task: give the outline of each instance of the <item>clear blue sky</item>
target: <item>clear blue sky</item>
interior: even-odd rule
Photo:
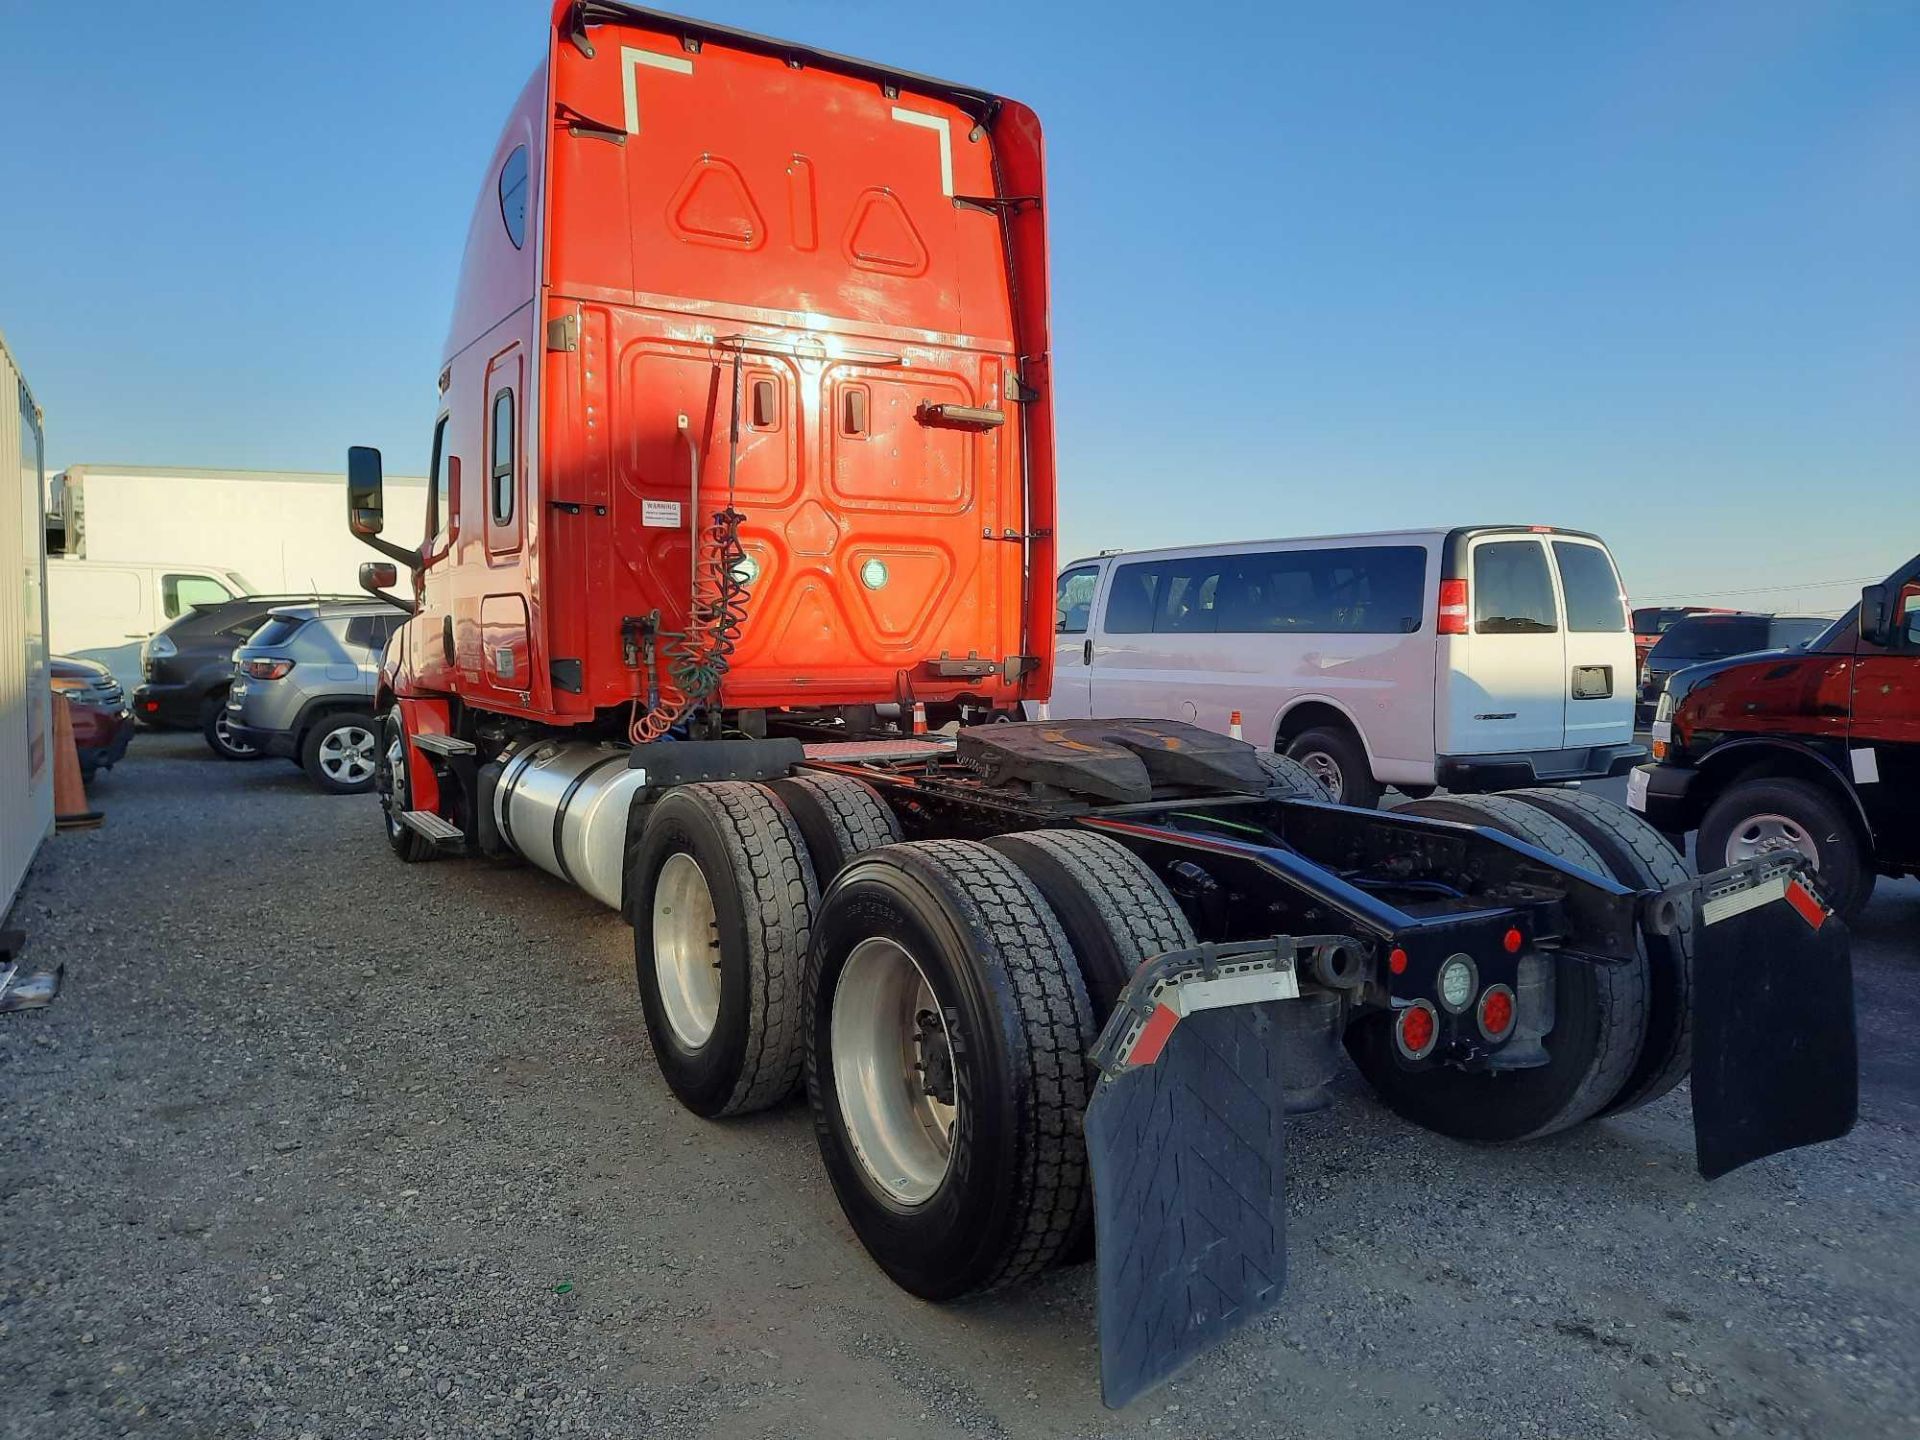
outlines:
[[[1557,521],[1608,535],[1636,600],[1737,591],[1739,604],[1838,609],[1850,592],[1757,588],[1882,573],[1920,547],[1920,3],[1391,3],[914,5],[885,0],[706,0],[708,17],[994,88],[1032,103],[1048,126],[1065,545],[1071,549],[1478,520]],[[546,0],[337,5],[0,3],[0,323],[46,410],[50,460],[337,469],[349,442],[382,445],[394,470],[424,469],[437,365],[465,225],[499,122],[539,55]]]

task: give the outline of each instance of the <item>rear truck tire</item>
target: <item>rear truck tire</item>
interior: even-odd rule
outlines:
[[[1696,834],[1696,867],[1703,873],[1770,851],[1799,850],[1815,863],[1818,889],[1844,920],[1853,920],[1865,906],[1873,891],[1876,876],[1856,825],[1838,804],[1814,784],[1789,777],[1737,781],[1709,804]]]
[[[1279,793],[1287,797],[1319,801],[1327,798],[1326,789],[1302,763],[1284,754],[1260,750],[1255,751],[1256,760],[1268,777],[1271,793]]]
[[[1648,968],[1647,1028],[1641,1051],[1620,1093],[1600,1112],[1604,1115],[1637,1109],[1669,1093],[1690,1072],[1692,1056],[1694,932],[1689,923],[1666,937],[1642,929],[1640,937]],[[1614,880],[1637,889],[1663,889],[1689,880],[1690,872],[1664,836],[1641,817],[1595,795],[1565,789],[1531,788],[1506,793],[1507,798],[1530,804],[1567,824],[1601,856]]]
[[[1062,926],[1090,1000],[1097,1033],[1140,964],[1158,955],[1197,944],[1193,930],[1168,889],[1145,861],[1115,840],[1089,831],[1047,829],[997,836],[983,843],[1011,861],[1035,886]]]
[[[1417,1125],[1460,1140],[1498,1144],[1543,1137],[1592,1118],[1621,1093],[1639,1055],[1646,1030],[1647,964],[1643,956],[1623,964],[1605,965],[1564,958],[1554,960],[1555,1013],[1544,1043],[1550,1058],[1547,1065],[1520,1070],[1470,1072],[1440,1064],[1417,1069],[1400,1062],[1392,1036],[1392,1015],[1381,1012],[1368,1013],[1348,1028],[1345,1039],[1350,1056],[1389,1109]],[[1567,825],[1533,806],[1498,796],[1461,796],[1410,802],[1396,813],[1476,825],[1503,832],[1600,875],[1609,873],[1600,855]]]
[[[727,781],[678,785],[653,804],[635,854],[627,891],[632,904],[637,982],[647,1028],[661,1073],[679,1102],[698,1115],[713,1118],[769,1108],[791,1096],[799,1079],[804,1039],[803,987],[807,947],[820,896],[802,834],[793,816],[764,784]]]
[[[1326,796],[1336,803],[1357,808],[1375,808],[1383,789],[1373,777],[1364,747],[1351,731],[1330,725],[1311,728],[1287,743],[1285,754],[1305,766],[1321,786]]]
[[[373,789],[380,746],[380,723],[369,713],[348,711],[324,715],[313,723],[302,741],[300,763],[311,781],[322,791],[332,794],[359,794]]]
[[[940,1302],[1017,1283],[1052,1266],[1087,1224],[1091,1190],[1081,1123],[1090,1092],[1086,1058],[1096,1036],[1090,1004],[1063,929],[1038,891],[1009,859],[977,841],[937,840],[889,846],[858,857],[836,879],[820,909],[808,972],[807,1087],[823,1161],[847,1219],[869,1254],[904,1290]]]
[[[375,788],[380,800],[383,828],[389,846],[397,857],[406,863],[419,863],[433,858],[436,850],[432,842],[402,822],[398,815],[412,808],[408,763],[409,743],[398,706],[387,713],[381,728],[381,747],[376,766]]]
[[[855,856],[902,839],[896,817],[875,788],[863,781],[844,775],[803,773],[768,782],[768,787],[783,802],[800,827],[819,884],[824,888]]]
[[[207,744],[215,755],[226,761],[250,761],[262,758],[262,754],[257,748],[242,741],[231,732],[227,711],[228,691],[224,687],[202,701],[200,713],[200,729]]]

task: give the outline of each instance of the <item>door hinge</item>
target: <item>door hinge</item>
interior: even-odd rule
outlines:
[[[580,318],[577,311],[548,320],[546,331],[546,347],[549,351],[568,352],[578,351],[579,346]]]

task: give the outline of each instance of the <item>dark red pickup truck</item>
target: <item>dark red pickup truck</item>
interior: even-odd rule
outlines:
[[[1882,583],[1865,587],[1860,605],[1803,649],[1710,662],[1674,673],[1659,704],[1652,733],[1655,761],[1630,775],[1629,805],[1669,834],[1697,830],[1697,864],[1703,871],[1768,851],[1795,850],[1815,861],[1826,897],[1844,914],[1858,913],[1879,875],[1920,874],[1920,556],[1916,556]]]

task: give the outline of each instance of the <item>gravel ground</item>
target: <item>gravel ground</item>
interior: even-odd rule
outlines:
[[[1098,1404],[1088,1269],[966,1307],[933,1308],[892,1289],[859,1251],[826,1185],[800,1108],[714,1126],[679,1111],[654,1073],[633,993],[629,934],[609,912],[533,870],[474,861],[402,867],[379,840],[373,800],[324,798],[286,764],[222,765],[194,737],[142,735],[129,762],[93,789],[108,825],[48,843],[14,916],[34,933],[34,960],[67,962],[67,990],[49,1011],[0,1018],[0,1360],[0,1435],[66,1440],[98,1436],[923,1436],[1240,1435],[1317,1437],[1912,1436],[1920,1432],[1920,1229],[1913,1222],[1920,1169],[1920,885],[1886,885],[1856,932],[1866,1081],[1863,1122],[1847,1141],[1766,1161],[1709,1186],[1693,1173],[1685,1097],[1514,1152],[1477,1152],[1401,1125],[1347,1079],[1334,1110],[1295,1122],[1290,1136],[1293,1284],[1284,1310],[1201,1361],[1181,1382],[1116,1415]]]

